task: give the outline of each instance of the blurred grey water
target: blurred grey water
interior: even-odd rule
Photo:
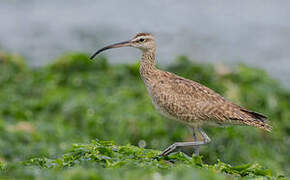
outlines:
[[[170,64],[177,55],[186,55],[193,59],[204,62],[224,63],[231,65],[239,63],[244,63],[264,68],[272,75],[284,81],[286,85],[290,82],[289,72],[290,68],[290,1],[286,0],[274,1],[243,0],[239,1],[218,1],[202,0],[198,1],[156,0],[139,1],[133,0],[69,0],[52,0],[48,1],[40,0],[0,0],[0,50],[20,54],[26,56],[29,63],[36,66],[46,64],[64,52],[73,51],[79,51],[91,53],[97,49],[107,44],[129,39],[137,32],[145,31],[152,32],[156,37],[158,45],[158,53],[157,57],[160,64]],[[121,50],[115,50],[106,53],[112,63],[132,62],[140,58],[138,50],[128,48]]]

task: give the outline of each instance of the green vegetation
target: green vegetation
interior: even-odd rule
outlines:
[[[239,65],[233,71],[222,66],[215,66],[193,62],[184,57],[180,57],[167,70],[201,83],[211,88],[237,103],[248,108],[262,113],[268,116],[274,128],[271,134],[258,129],[250,127],[204,128],[213,141],[210,145],[201,147],[201,154],[204,158],[196,157],[192,160],[182,153],[173,154],[166,158],[159,158],[155,155],[174,142],[191,140],[191,132],[183,125],[165,118],[158,114],[152,105],[142,81],[139,76],[138,64],[128,65],[109,65],[105,58],[100,58],[93,62],[88,60],[87,54],[69,54],[60,58],[54,63],[45,67],[33,68],[27,67],[21,57],[4,54],[0,54],[0,162],[1,176],[9,179],[22,177],[42,179],[58,178],[63,179],[78,179],[82,177],[100,179],[123,178],[129,179],[176,178],[190,179],[194,178],[215,179],[227,179],[231,177],[241,177],[250,178],[254,177],[277,178],[290,175],[290,158],[289,154],[290,144],[290,91],[284,88],[276,81],[272,79],[262,70]],[[145,149],[136,147],[145,145]],[[108,141],[115,141],[118,146]]]

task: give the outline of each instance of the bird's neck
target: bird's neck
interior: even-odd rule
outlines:
[[[155,66],[155,58],[156,50],[154,49],[150,50],[143,51],[142,58],[140,64],[140,73],[142,78],[144,82],[150,81],[151,78],[149,77],[154,76],[154,74],[157,70],[157,68]]]

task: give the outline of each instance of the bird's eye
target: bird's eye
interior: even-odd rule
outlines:
[[[143,38],[139,39],[140,42],[144,42],[145,40],[146,39]]]

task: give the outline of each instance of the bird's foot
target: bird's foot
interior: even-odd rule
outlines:
[[[194,142],[177,142],[173,144],[167,148],[162,152],[160,156],[166,156],[170,154],[176,150],[176,149],[180,147],[193,146],[197,148],[198,147],[203,144],[205,144],[205,142],[201,141],[198,141]],[[198,155],[199,153],[198,148],[196,151],[195,149],[195,154]]]
[[[174,152],[177,147],[177,144],[176,146],[177,143],[175,143],[171,145],[163,151],[160,155],[162,157],[163,156],[167,156],[173,152]]]

